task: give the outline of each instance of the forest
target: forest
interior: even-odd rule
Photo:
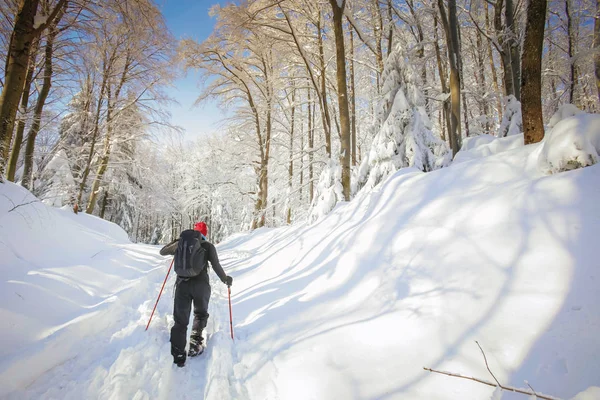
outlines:
[[[317,221],[337,205],[369,191],[399,169],[410,167],[426,172],[448,167],[467,139],[483,135],[502,137],[523,134],[525,144],[540,142],[553,115],[576,109],[595,114],[600,107],[600,2],[587,0],[264,0],[222,2],[209,8],[215,29],[204,41],[175,37],[168,29],[159,3],[148,0],[0,0],[0,55],[0,178],[26,187],[46,204],[92,214],[120,225],[134,241],[150,243],[166,242],[195,221],[204,219],[211,227],[210,236],[215,243],[238,231]],[[197,105],[212,101],[228,112],[219,133],[184,142],[178,122],[170,117],[168,105],[177,101],[166,92],[175,79],[191,70],[199,72]]]

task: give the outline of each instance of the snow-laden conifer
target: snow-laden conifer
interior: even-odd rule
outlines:
[[[383,97],[377,108],[374,122],[371,128],[375,136],[369,153],[363,160],[359,168],[356,188],[360,189],[365,187],[369,190],[399,169],[406,167],[414,167],[426,172],[447,166],[452,158],[448,145],[431,131],[431,123],[425,109],[425,100],[421,89],[422,85],[418,75],[403,56],[401,49],[398,45],[387,59],[383,74],[384,81],[382,91]]]

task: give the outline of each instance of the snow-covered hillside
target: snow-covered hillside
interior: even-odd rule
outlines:
[[[476,341],[483,347],[491,370],[502,384],[528,388],[568,400],[591,386],[600,386],[600,273],[596,245],[600,232],[600,165],[547,176],[538,171],[543,143],[527,147],[487,143],[485,151],[474,152],[449,168],[426,173],[410,168],[402,169],[378,187],[337,208],[314,225],[302,225],[235,235],[217,247],[224,269],[235,278],[232,290],[235,342],[230,341],[226,288],[213,276],[207,351],[180,370],[173,366],[168,344],[173,278],[169,282],[148,333],[143,330],[170,261],[157,255],[158,247],[130,244],[116,226],[92,217],[51,209],[38,202],[7,210],[32,200],[25,191],[11,184],[0,185],[0,254],[2,317],[6,327],[1,334],[0,396],[9,398],[106,399],[204,398],[209,399],[491,399],[519,399],[522,395],[494,392],[494,388],[471,381],[423,371],[427,367],[492,381]],[[586,399],[597,398],[598,389],[590,388]]]
[[[568,399],[592,385],[600,386],[600,312],[599,269],[595,243],[600,234],[600,165],[544,177],[537,170],[538,144],[463,163],[426,174],[410,169],[401,170],[377,190],[337,209],[315,226],[261,231],[231,240],[221,248],[237,259],[232,274],[237,277],[235,302],[237,335],[241,338],[235,346],[241,362],[235,376],[250,398],[489,399],[494,389],[474,382],[425,372],[422,366],[492,380],[475,340],[484,348],[492,371],[503,384],[527,388],[525,380],[537,391]],[[520,398],[506,393],[503,399]]]

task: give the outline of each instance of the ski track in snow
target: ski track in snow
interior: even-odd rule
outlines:
[[[243,390],[234,380],[233,365],[238,361],[229,331],[229,315],[226,288],[210,270],[212,291],[209,307],[210,317],[204,335],[207,339],[207,347],[201,356],[188,359],[184,368],[174,366],[170,353],[169,330],[172,325],[172,309],[175,277],[173,273],[169,278],[148,331],[144,330],[168,267],[169,259],[157,262],[151,273],[132,290],[120,296],[118,301],[99,314],[93,314],[77,323],[91,325],[96,332],[77,341],[71,350],[75,355],[49,369],[24,389],[13,391],[7,395],[6,399],[79,399],[84,398],[107,399],[232,399],[245,397]],[[134,252],[158,253],[158,247],[131,244],[123,246]],[[226,252],[221,257],[225,266],[229,262]],[[110,256],[114,255],[121,249],[115,249]],[[50,344],[55,347],[58,342],[54,341]],[[147,293],[147,300],[141,297]]]

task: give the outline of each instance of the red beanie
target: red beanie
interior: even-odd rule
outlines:
[[[207,225],[203,222],[199,222],[194,225],[194,230],[198,231],[206,237],[207,235]]]

